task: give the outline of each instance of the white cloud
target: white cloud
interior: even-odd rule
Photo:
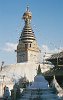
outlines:
[[[47,45],[43,44],[41,50],[42,53],[41,54],[43,60],[43,57],[48,58],[46,57],[50,57],[51,53],[51,51]]]
[[[41,51],[43,52],[50,53],[57,53],[62,51],[63,49],[63,47],[55,48],[51,49],[46,45],[42,45]]]
[[[17,46],[17,43],[12,43],[9,42],[5,43],[5,45],[3,49],[4,51],[9,52],[14,52],[12,51],[16,50]]]
[[[45,55],[47,57],[51,56],[52,54],[61,52],[63,49],[63,47],[50,49],[48,46],[43,44],[41,49],[42,55],[43,57]]]
[[[49,49],[47,45],[42,45],[42,52],[49,52]]]

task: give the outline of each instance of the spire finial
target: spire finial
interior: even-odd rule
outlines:
[[[37,72],[37,75],[42,74],[40,66],[40,64],[39,64]]]
[[[28,22],[30,22],[32,17],[32,15],[30,11],[29,10],[29,5],[27,5],[26,11],[23,15],[23,19]]]
[[[29,5],[27,5],[27,11],[29,11]]]

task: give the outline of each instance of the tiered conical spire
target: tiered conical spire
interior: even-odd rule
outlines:
[[[28,5],[26,11],[23,15],[23,18],[25,22],[25,25],[23,29],[20,37],[20,41],[24,42],[25,43],[32,43],[33,41],[34,39],[35,41],[35,36],[30,24],[32,17],[32,15],[30,11],[29,12],[29,7]]]
[[[38,57],[40,50],[37,43],[34,33],[31,27],[31,23],[32,15],[30,11],[29,10],[29,6],[27,6],[27,8],[25,12],[26,13],[24,13],[22,18],[24,19],[25,23],[24,27],[21,33],[21,35],[19,39],[19,44],[18,42],[16,53],[17,51],[17,61],[18,63],[28,61],[38,62]]]

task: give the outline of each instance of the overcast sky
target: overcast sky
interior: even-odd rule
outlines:
[[[35,35],[37,39],[37,41],[40,47],[40,48],[44,49],[43,48],[47,49],[45,50],[49,52],[53,50],[55,50],[61,48],[62,50],[63,46],[63,0],[0,0],[0,64],[3,61],[5,61],[6,64],[11,64],[16,63],[16,53],[13,51],[16,49],[16,45],[17,45],[20,34],[24,25],[24,21],[22,20],[22,16],[23,14],[26,10],[27,4],[29,4],[30,10],[32,13],[32,20],[31,25],[35,34]]]

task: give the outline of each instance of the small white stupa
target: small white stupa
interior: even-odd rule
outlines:
[[[28,88],[24,89],[21,95],[22,95],[20,100],[59,100],[57,95],[55,94],[53,89],[50,88],[48,83],[45,79],[41,72],[40,64],[38,67],[37,74],[34,78],[34,83],[33,81],[32,86],[31,84]]]
[[[37,75],[34,77],[34,81],[30,87],[29,85],[29,89],[48,89],[49,88],[49,84],[48,83],[45,79],[41,72],[40,64],[37,71]]]

